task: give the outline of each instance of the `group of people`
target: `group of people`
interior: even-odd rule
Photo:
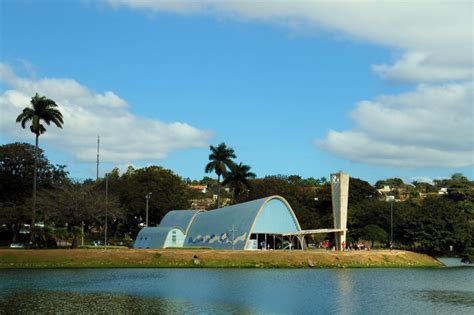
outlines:
[[[367,244],[360,242],[347,244],[346,242],[342,242],[342,250],[346,251],[349,250],[371,250],[371,247]],[[311,248],[317,248],[335,251],[336,249],[335,244],[327,240],[319,242],[316,246],[308,245]],[[263,240],[259,244],[259,250],[269,250],[274,249],[272,244]],[[290,250],[294,249],[294,244],[290,242],[285,248]],[[282,249],[282,244],[278,243],[275,249]]]
[[[362,243],[353,243],[355,244],[350,244],[348,249],[353,250],[371,250],[371,247],[369,245]]]
[[[280,243],[275,244],[275,247],[273,247],[274,245],[268,242],[266,243],[265,241],[261,241],[259,244],[259,245],[258,249],[263,250],[283,249],[293,250],[295,247],[293,243],[291,242],[286,243],[286,242],[283,244],[279,242]]]
[[[265,242],[266,241],[261,241],[260,244],[260,249],[263,250],[270,250],[271,248],[270,244]]]
[[[359,243],[353,243],[347,244],[346,242],[342,242],[342,249],[345,250],[371,250],[371,248],[368,244],[357,242]],[[329,241],[325,240],[326,241],[323,241],[318,244],[318,248],[326,249],[329,250],[336,250],[335,244]]]

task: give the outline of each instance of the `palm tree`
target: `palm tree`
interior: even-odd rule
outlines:
[[[206,174],[214,171],[217,174],[218,178],[217,206],[219,209],[220,205],[220,176],[227,174],[227,168],[229,168],[233,165],[232,158],[236,158],[233,148],[227,147],[225,143],[221,143],[216,147],[210,146],[211,153],[209,157],[210,162],[206,165],[205,170]]]
[[[225,178],[222,184],[227,185],[231,187],[233,191],[234,198],[238,197],[241,193],[251,188],[250,187],[249,179],[252,179],[256,177],[255,173],[250,172],[251,167],[247,165],[243,165],[242,163],[231,165],[230,171]]]
[[[61,112],[57,109],[58,105],[53,100],[49,99],[44,96],[39,96],[37,92],[31,99],[31,103],[32,107],[28,107],[24,108],[21,114],[17,117],[16,122],[21,124],[24,129],[26,125],[30,120],[31,124],[30,128],[31,132],[35,134],[34,170],[33,189],[33,205],[31,230],[35,227],[36,203],[37,177],[37,162],[38,144],[39,136],[47,131],[41,123],[43,120],[48,126],[52,121],[57,127],[62,128],[63,120]]]

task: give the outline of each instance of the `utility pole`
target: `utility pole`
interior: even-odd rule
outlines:
[[[82,221],[81,225],[82,229],[81,241],[81,245],[83,248],[84,244],[84,221]]]
[[[97,157],[96,174],[96,181],[98,181],[99,171],[99,150],[100,138],[98,134],[97,139]]]
[[[390,244],[390,248],[392,248],[393,244],[393,198],[391,198],[391,203],[390,201],[391,209],[391,229]]]
[[[107,227],[108,209],[108,173],[106,173],[105,176],[105,214],[105,241],[104,245],[106,248],[107,244]]]
[[[146,199],[146,227],[148,227],[148,214],[149,204],[149,200],[151,196],[152,193],[150,192],[149,191],[145,197]]]

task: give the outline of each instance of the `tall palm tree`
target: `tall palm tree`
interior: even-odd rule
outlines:
[[[226,176],[222,184],[227,185],[231,187],[233,191],[234,198],[238,197],[241,193],[249,189],[250,189],[250,185],[249,180],[255,178],[256,174],[250,171],[251,167],[247,165],[244,165],[241,163],[235,164],[230,167],[230,172]]]
[[[217,174],[218,178],[217,206],[219,209],[220,205],[220,176],[227,174],[227,168],[229,168],[233,165],[232,158],[236,158],[233,148],[227,147],[225,143],[221,143],[216,147],[210,146],[211,153],[209,157],[210,162],[206,165],[205,170],[206,174],[214,171]]]
[[[33,203],[31,227],[32,231],[35,225],[36,207],[37,174],[37,157],[39,136],[47,131],[41,123],[42,121],[49,125],[52,121],[57,127],[62,128],[63,121],[63,117],[60,111],[57,109],[58,105],[53,100],[49,99],[44,96],[39,96],[37,92],[31,99],[31,107],[24,108],[21,114],[17,117],[16,122],[21,124],[24,129],[26,125],[30,120],[31,122],[30,131],[35,134],[34,170],[33,189]]]

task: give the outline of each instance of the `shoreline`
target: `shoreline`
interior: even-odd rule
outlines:
[[[249,268],[269,269],[274,268],[296,269],[303,268],[444,268],[444,264],[435,258],[428,255],[402,250],[383,250],[338,252],[326,251],[241,251],[197,249],[67,249],[0,249],[0,269],[71,269],[94,268]]]

